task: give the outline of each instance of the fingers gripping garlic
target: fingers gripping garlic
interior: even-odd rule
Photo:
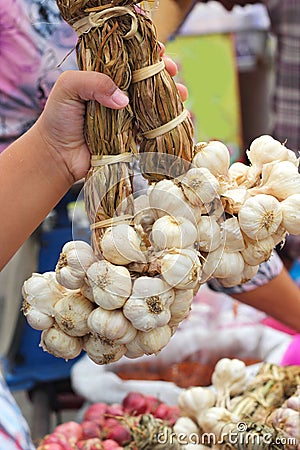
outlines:
[[[287,230],[288,233],[296,235],[300,234],[300,192],[299,194],[295,194],[288,197],[288,198],[281,202],[282,213],[283,217],[282,223],[283,227]]]
[[[133,227],[127,224],[123,223],[114,226],[107,229],[102,238],[100,244],[102,253],[105,259],[113,264],[122,265],[126,265],[132,262],[146,263],[146,257],[142,250],[142,240]]]
[[[171,328],[167,325],[165,325],[154,329],[147,332],[138,331],[136,338],[139,346],[144,352],[147,355],[153,354],[157,354],[167,345],[170,340],[171,336]]]
[[[185,248],[193,245],[196,240],[197,236],[197,231],[195,225],[187,219],[183,217],[173,217],[166,215],[156,220],[152,228],[151,236],[151,240],[156,248],[160,250],[176,248]]]
[[[92,247],[87,243],[83,241],[71,241],[64,245],[55,269],[57,281],[63,286],[69,289],[78,289],[83,285],[86,271],[89,266],[96,260]]]
[[[220,246],[222,238],[220,226],[215,219],[209,216],[202,216],[200,220],[198,221],[197,226],[197,245],[199,250],[207,253],[215,250]]]
[[[239,223],[242,230],[247,236],[254,240],[258,240],[266,238],[276,231],[280,224],[282,219],[282,210],[279,201],[271,195],[259,194],[254,197],[247,199],[239,211],[238,216]]]
[[[125,353],[126,349],[125,345],[110,344],[103,340],[97,335],[89,335],[84,338],[83,347],[90,359],[97,364],[102,365],[107,364],[118,361]]]
[[[98,307],[89,315],[88,320],[88,326],[91,332],[97,334],[100,339],[104,342],[111,345],[120,344],[126,344],[132,341],[136,335],[137,331],[133,326],[129,320],[124,316],[122,310],[115,310],[109,311],[102,308]]]
[[[111,310],[121,308],[129,297],[131,295],[132,285],[130,274],[126,267],[116,266],[105,260],[101,260],[92,264],[87,271],[87,284],[92,287],[93,298],[96,304],[105,309]]]
[[[55,272],[47,272],[43,274],[34,273],[29,279],[24,282],[22,289],[22,293],[24,300],[28,302],[32,307],[38,310],[43,313],[50,315],[54,315],[54,306],[59,299],[61,299],[66,291],[66,289],[56,282],[56,277]]]
[[[195,289],[199,284],[202,270],[200,260],[196,251],[192,249],[175,249],[165,254],[161,259],[161,274],[163,278],[169,285],[178,289]]]
[[[137,330],[144,331],[149,331],[155,328],[163,326],[167,324],[171,317],[170,306],[174,300],[175,296],[174,290],[165,282],[158,278],[153,278],[142,276],[134,282],[132,296],[127,300],[123,308],[123,312],[125,316]]]
[[[205,204],[211,203],[214,199],[218,197],[219,185],[218,181],[214,175],[206,168],[192,168],[185,174],[179,178],[179,184],[190,204],[194,206],[201,206]]]
[[[67,360],[75,358],[81,353],[83,346],[82,338],[71,336],[68,335],[61,330],[56,327],[52,327],[42,332],[41,337],[40,347],[45,351],[57,357],[61,357]]]
[[[76,336],[78,337],[83,336],[89,332],[89,329],[87,324],[87,320],[90,314],[94,308],[94,304],[92,303],[81,294],[82,293],[70,293],[65,296],[55,304],[54,310],[54,314],[55,320],[60,329],[61,329],[67,334],[71,336]]]
[[[214,176],[223,175],[227,174],[230,162],[230,154],[228,148],[222,142],[218,141],[211,141],[207,143],[205,142],[200,142],[195,145],[195,155],[192,162],[195,167],[202,168],[207,168]]]

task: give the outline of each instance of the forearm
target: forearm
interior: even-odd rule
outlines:
[[[265,312],[265,313],[298,332],[300,332],[300,290],[290,277],[286,269],[283,268],[279,275],[274,278],[264,285],[250,291],[237,294],[231,294],[232,297],[242,302]]]
[[[25,134],[0,155],[0,177],[1,181],[0,202],[1,219],[0,224],[0,271],[20,246],[30,235],[71,186],[72,178],[58,156],[48,148],[35,126]]]

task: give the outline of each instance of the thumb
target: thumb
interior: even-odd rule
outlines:
[[[57,80],[58,89],[61,88],[70,99],[80,100],[84,101],[91,100],[95,100],[104,106],[115,109],[123,108],[128,105],[129,100],[127,96],[123,91],[119,89],[110,77],[102,73],[86,71],[66,71]]]

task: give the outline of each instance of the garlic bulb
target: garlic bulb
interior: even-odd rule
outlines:
[[[87,335],[84,339],[83,347],[90,359],[96,363],[100,365],[109,364],[117,361],[125,354],[126,350],[125,345],[119,345],[108,343],[97,335]]]
[[[280,429],[284,431],[285,435],[286,435],[295,439],[295,441],[299,443],[300,439],[300,429],[299,410],[297,411],[293,409],[281,407],[275,410],[271,416],[272,420],[272,424],[276,429]],[[289,448],[295,448],[293,445]],[[300,446],[295,447],[298,449]]]
[[[196,386],[198,387],[193,387],[183,390],[179,395],[178,400],[178,404],[181,416],[186,416],[192,419],[197,420],[197,418],[201,412],[205,413],[205,411],[215,405],[216,400],[216,396],[214,391],[208,387]]]
[[[255,266],[260,264],[268,260],[271,256],[274,246],[274,242],[272,236],[270,236],[264,239],[255,241],[247,239],[246,238],[245,243],[246,247],[241,253],[245,262],[251,266]]]
[[[87,269],[96,259],[92,247],[87,243],[83,241],[71,241],[64,245],[55,269],[57,281],[63,286],[69,289],[77,289],[81,287],[84,282],[85,274]]]
[[[71,336],[65,333],[60,329],[56,327],[52,327],[48,329],[43,331],[42,330],[40,346],[45,351],[57,357],[61,357],[67,360],[75,358],[81,353],[83,344],[82,339],[78,337]]]
[[[259,265],[250,265],[246,263],[245,262],[243,273],[242,271],[242,275],[241,284],[245,283],[250,280],[255,276],[259,269]]]
[[[240,209],[248,198],[250,197],[250,195],[247,189],[242,187],[239,188],[226,190],[221,194],[221,198],[223,202],[224,208],[227,213],[232,214],[238,213]]]
[[[296,235],[300,233],[300,194],[295,194],[290,196],[286,199],[281,202],[282,214],[282,226],[286,229],[288,233]]]
[[[245,180],[247,176],[247,173],[249,169],[249,166],[241,162],[235,162],[229,167],[228,172],[229,178],[237,183],[237,185],[242,185]]]
[[[265,164],[275,161],[282,161],[287,160],[288,156],[287,148],[278,141],[271,136],[267,135],[262,135],[254,140],[251,144],[249,149],[246,153],[249,160],[252,164],[261,167]]]
[[[225,278],[216,278],[218,281],[222,286],[227,288],[240,285],[242,282],[242,273],[238,273],[229,276]]]
[[[233,252],[221,251],[218,249],[214,252],[209,253],[205,263],[203,267],[204,272],[211,275],[216,278],[227,278],[233,275],[242,274],[244,267],[244,261],[242,256],[240,252]]]
[[[85,282],[83,282],[85,283],[81,286],[80,291],[82,295],[92,302],[95,303],[93,294],[93,290],[92,287]]]
[[[188,417],[182,416],[183,417],[179,417],[173,426],[173,428],[174,432],[178,435],[180,434],[185,436],[187,438],[192,434],[199,434],[200,431],[198,426],[192,419]]]
[[[102,253],[105,259],[113,264],[126,265],[131,262],[146,263],[146,257],[142,250],[143,243],[140,237],[133,227],[125,223],[121,223],[107,229],[102,238],[100,244]]]
[[[201,275],[201,263],[196,251],[192,249],[175,249],[165,254],[161,259],[161,274],[163,278],[169,285],[178,289],[193,289],[198,286]]]
[[[215,367],[214,371],[212,375],[212,383],[215,388],[217,392],[217,402],[218,406],[226,406],[226,397],[237,395],[243,392],[247,384],[248,380],[248,376],[245,364],[243,361],[237,359],[221,358],[217,363]]]
[[[293,163],[298,169],[299,165],[300,158],[296,156],[295,152],[289,149],[287,149],[288,154],[287,161],[291,162],[292,163]],[[298,154],[299,156],[299,152],[297,152]]]
[[[220,226],[222,235],[224,240],[224,245],[225,251],[230,252],[234,252],[241,251],[245,249],[245,245],[238,220],[236,217],[231,217],[222,222]]]
[[[134,223],[136,226],[141,225],[145,232],[150,232],[152,226],[155,220],[154,213],[154,212],[150,206],[149,201],[149,196],[144,194],[134,199]]]
[[[138,358],[144,355],[144,350],[142,349],[136,336],[132,341],[126,344],[126,351],[125,356],[128,358],[133,359]]]
[[[283,162],[270,163],[263,166],[262,173],[262,179],[260,185],[249,190],[251,195],[262,194],[268,194],[276,197],[279,201],[284,200],[291,195],[296,194],[300,192],[300,176],[298,172],[298,168],[291,162],[287,161],[281,161]]]
[[[184,217],[194,224],[196,223],[201,216],[201,207],[194,208],[188,204],[181,188],[171,180],[162,180],[155,184],[156,185],[149,190],[149,201],[150,207],[154,209],[155,216],[159,218],[165,215],[169,215],[175,217]]]
[[[53,317],[38,310],[33,307],[28,303],[25,300],[23,303],[22,309],[24,316],[25,316],[28,323],[33,329],[38,330],[44,330],[50,328],[54,323],[54,319]]]
[[[171,287],[161,279],[142,276],[136,280],[133,286],[132,296],[127,300],[123,308],[123,312],[125,316],[137,330],[144,331],[149,331],[155,328],[165,325],[169,322],[171,315],[170,309],[169,308],[175,297],[174,290],[169,288]]]
[[[196,240],[197,236],[197,231],[195,225],[187,219],[183,217],[173,217],[166,215],[156,220],[152,228],[151,236],[151,240],[156,248],[160,250],[176,248],[185,248],[193,245]]]
[[[211,407],[198,415],[197,422],[204,432],[205,433],[212,433],[218,438],[228,433],[233,429],[235,424],[238,420],[233,414],[226,409],[222,407]]]
[[[89,315],[88,320],[88,326],[92,333],[96,333],[103,341],[111,345],[116,344],[126,344],[133,340],[135,336],[137,331],[132,325],[129,320],[126,319],[121,310],[115,310],[109,311],[102,308],[98,307]]]
[[[57,283],[56,278],[55,272],[47,272],[43,274],[34,273],[29,279],[24,282],[22,289],[22,294],[24,299],[33,307],[43,313],[50,315],[54,315],[54,306],[57,301],[66,293],[66,289]]]
[[[185,196],[188,200],[191,205],[196,206],[202,206],[200,205],[211,203],[214,199],[218,197],[219,183],[215,176],[206,168],[200,168],[196,167],[189,170],[183,175],[179,179],[179,184]]]
[[[247,236],[254,240],[260,240],[266,238],[276,231],[280,224],[282,219],[282,213],[280,203],[273,196],[264,194],[259,194],[254,197],[247,199],[238,214],[238,218],[241,229]]]
[[[127,299],[131,295],[132,285],[130,274],[126,267],[118,266],[112,264],[105,260],[101,260],[92,264],[87,271],[87,283],[91,286],[95,303],[104,308],[110,310],[121,308]]]
[[[220,246],[222,238],[221,231],[219,224],[217,223],[215,219],[209,216],[202,216],[197,225],[197,245],[200,251],[207,252],[214,251]]]
[[[227,174],[230,162],[230,154],[228,148],[221,142],[212,140],[207,143],[205,142],[200,142],[195,145],[195,155],[193,159],[192,164],[196,167],[201,168],[203,167],[208,169],[215,176]]]
[[[168,325],[164,325],[164,326],[156,328],[147,332],[138,331],[136,338],[139,346],[144,352],[147,355],[153,354],[157,354],[167,345],[170,340],[171,336],[171,330]]]
[[[183,290],[175,289],[175,298],[173,302],[170,306],[171,318],[169,324],[170,327],[176,326],[189,315],[194,296],[193,289]]]
[[[94,304],[92,303],[80,293],[69,293],[56,303],[54,309],[54,314],[55,320],[60,329],[70,336],[76,336],[78,337],[83,336],[89,332],[89,329],[87,324],[87,320],[90,314],[94,308]]]

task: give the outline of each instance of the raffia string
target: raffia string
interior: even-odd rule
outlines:
[[[140,81],[144,80],[153,76],[164,70],[165,66],[165,64],[163,60],[159,61],[159,62],[143,68],[133,71],[132,76],[132,83],[136,83]]]
[[[92,155],[91,158],[91,167],[98,167],[105,166],[111,164],[116,164],[122,162],[126,162],[130,163],[134,160],[135,156],[133,153],[129,152],[125,152],[120,154],[114,155]]]
[[[87,33],[93,28],[102,27],[105,23],[109,19],[122,16],[127,14],[131,16],[132,22],[130,31],[126,33],[123,37],[125,39],[129,39],[137,33],[138,23],[136,15],[129,8],[121,6],[117,7],[108,8],[102,11],[95,12],[91,12],[86,16],[80,19],[73,24],[73,29],[74,28],[78,36]]]
[[[93,230],[100,228],[107,228],[114,225],[122,223],[126,223],[134,218],[134,216],[130,215],[123,215],[121,216],[114,217],[104,220],[100,221],[90,225],[90,229]]]
[[[153,139],[166,133],[167,133],[178,126],[180,124],[188,117],[188,110],[184,109],[181,114],[165,124],[152,130],[143,133],[143,137],[147,139]]]

